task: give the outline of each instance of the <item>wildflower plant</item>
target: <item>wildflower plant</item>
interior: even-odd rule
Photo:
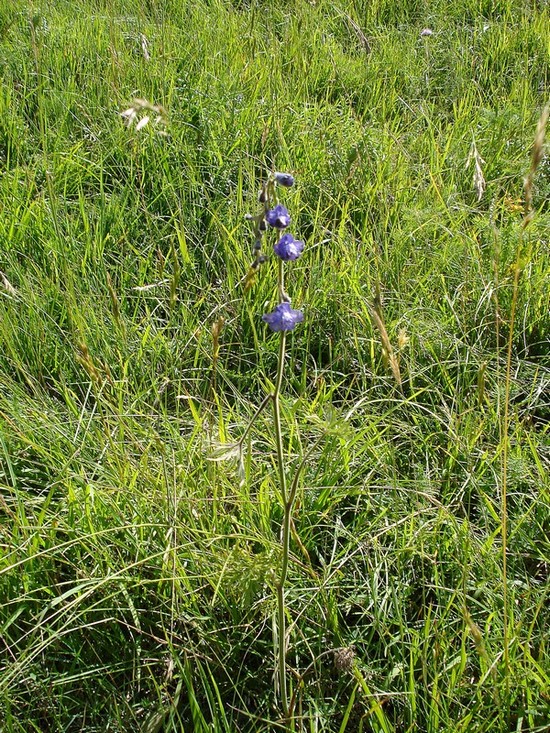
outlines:
[[[298,486],[298,477],[302,464],[297,470],[289,486],[287,482],[279,400],[283,381],[286,349],[286,335],[305,319],[303,312],[292,307],[290,297],[285,288],[285,263],[292,262],[300,257],[304,249],[304,242],[296,239],[288,230],[292,220],[288,209],[277,200],[277,187],[290,188],[294,185],[294,177],[288,173],[275,172],[271,174],[262,186],[259,196],[261,208],[258,214],[246,216],[254,225],[253,261],[245,282],[245,289],[250,288],[260,267],[267,259],[263,244],[264,240],[275,234],[275,242],[271,248],[278,260],[277,279],[277,303],[271,312],[265,314],[261,317],[270,330],[279,334],[279,351],[277,372],[274,390],[265,397],[237,445],[240,453],[245,438],[255,420],[271,401],[273,409],[273,421],[276,443],[279,491],[280,500],[283,508],[283,517],[280,536],[282,548],[280,567],[275,585],[277,597],[277,655],[276,664],[282,710],[286,720],[290,723],[292,716],[286,672],[286,624],[287,612],[285,600],[285,588],[288,571],[292,514]]]

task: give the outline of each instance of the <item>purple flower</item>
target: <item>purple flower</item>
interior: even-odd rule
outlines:
[[[278,229],[283,229],[289,226],[291,219],[288,210],[280,204],[279,204],[267,212],[265,218],[268,224],[272,227]]]
[[[304,248],[304,241],[295,240],[292,234],[287,233],[282,236],[274,246],[274,253],[284,261],[296,260],[302,252]]]
[[[263,315],[262,320],[268,324],[272,331],[288,331],[293,330],[296,325],[304,320],[304,315],[302,311],[292,309],[290,303],[284,302],[275,307],[272,313]]]
[[[276,183],[284,187],[292,187],[294,184],[294,178],[291,174],[287,173],[279,172],[275,172],[274,176]]]

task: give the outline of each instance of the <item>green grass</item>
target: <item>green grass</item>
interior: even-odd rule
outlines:
[[[3,4],[0,18],[0,270],[16,292],[0,283],[0,725],[2,733],[101,731],[254,733],[283,730],[274,689],[273,625],[281,511],[277,498],[275,444],[268,410],[251,431],[242,487],[234,463],[208,461],[214,443],[237,441],[275,376],[278,344],[260,320],[276,299],[274,262],[265,264],[255,285],[246,295],[241,286],[251,261],[252,236],[243,214],[254,210],[265,169],[291,170],[298,184],[284,197],[307,249],[289,273],[294,302],[307,316],[289,340],[289,360],[281,404],[289,464],[296,466],[312,441],[327,433],[304,470],[294,522],[306,552],[293,542],[287,594],[290,636],[289,660],[300,730],[336,733],[482,733],[547,730],[550,724],[549,597],[550,539],[550,409],[549,164],[544,158],[535,178],[535,216],[521,243],[523,186],[538,117],[550,94],[549,7],[534,0],[267,2],[60,2]],[[126,129],[119,115],[137,96],[164,106],[169,116],[166,138],[151,126]],[[379,288],[389,338],[398,349],[403,392],[386,367],[371,307]],[[507,444],[507,601],[503,609],[502,464]],[[211,391],[212,323],[224,316],[215,394]],[[473,140],[481,157],[486,189],[478,201],[468,160]],[[510,334],[513,344],[508,435],[504,429],[506,353]],[[522,245],[522,268],[512,334],[513,266]],[[507,617],[508,666],[503,655]]]

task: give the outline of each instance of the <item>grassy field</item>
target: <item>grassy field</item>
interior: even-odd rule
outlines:
[[[306,251],[289,272],[289,287],[306,320],[291,333],[281,402],[285,450],[291,474],[309,450],[299,486],[287,587],[288,657],[296,731],[341,733],[498,733],[548,731],[550,724],[550,255],[550,163],[543,156],[534,175],[531,223],[524,188],[540,113],[550,97],[550,10],[545,0],[250,0],[44,0],[38,3],[9,0],[0,5],[0,725],[1,733],[160,732],[266,733],[285,729],[275,685],[274,625],[281,517],[271,413],[263,412],[247,437],[244,466],[208,460],[217,445],[238,440],[276,378],[278,341],[260,319],[276,302],[274,258],[263,265],[252,288],[243,287],[252,259],[253,233],[244,215],[257,210],[257,193],[268,170],[291,171],[297,183],[283,195]],[[136,129],[119,115],[139,98],[163,107],[167,119]],[[403,381],[396,383],[374,310],[384,322]]]

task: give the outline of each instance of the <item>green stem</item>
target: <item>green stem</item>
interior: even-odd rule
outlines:
[[[285,719],[288,720],[289,714],[288,694],[286,676],[286,638],[285,595],[285,588],[281,585],[277,585],[277,622],[278,644],[278,672],[280,688],[280,694],[283,712]]]
[[[284,518],[281,537],[283,547],[281,567],[281,572],[277,586],[277,614],[278,648],[278,671],[281,701],[284,715],[288,717],[289,708],[286,675],[286,629],[285,586],[288,564],[290,525],[290,514],[288,510],[286,480],[281,424],[279,397],[282,383],[285,357],[286,333],[282,330],[280,339],[279,360],[274,392],[271,396],[273,402],[277,457],[281,498],[284,509]]]
[[[502,437],[503,441],[502,466],[501,511],[502,564],[503,598],[503,654],[505,685],[506,715],[509,720],[510,714],[509,698],[510,690],[509,632],[509,624],[510,618],[509,607],[507,573],[508,529],[507,494],[508,461],[510,438],[510,419],[509,414],[514,330],[521,272],[521,257],[523,233],[518,246],[513,279],[511,308],[509,322],[509,331],[507,347],[505,381],[504,409]]]
[[[278,263],[278,294],[280,303],[284,302],[287,298],[284,288],[284,277],[283,260],[280,259]],[[281,333],[284,335],[284,331]],[[282,378],[282,371],[281,376]]]

